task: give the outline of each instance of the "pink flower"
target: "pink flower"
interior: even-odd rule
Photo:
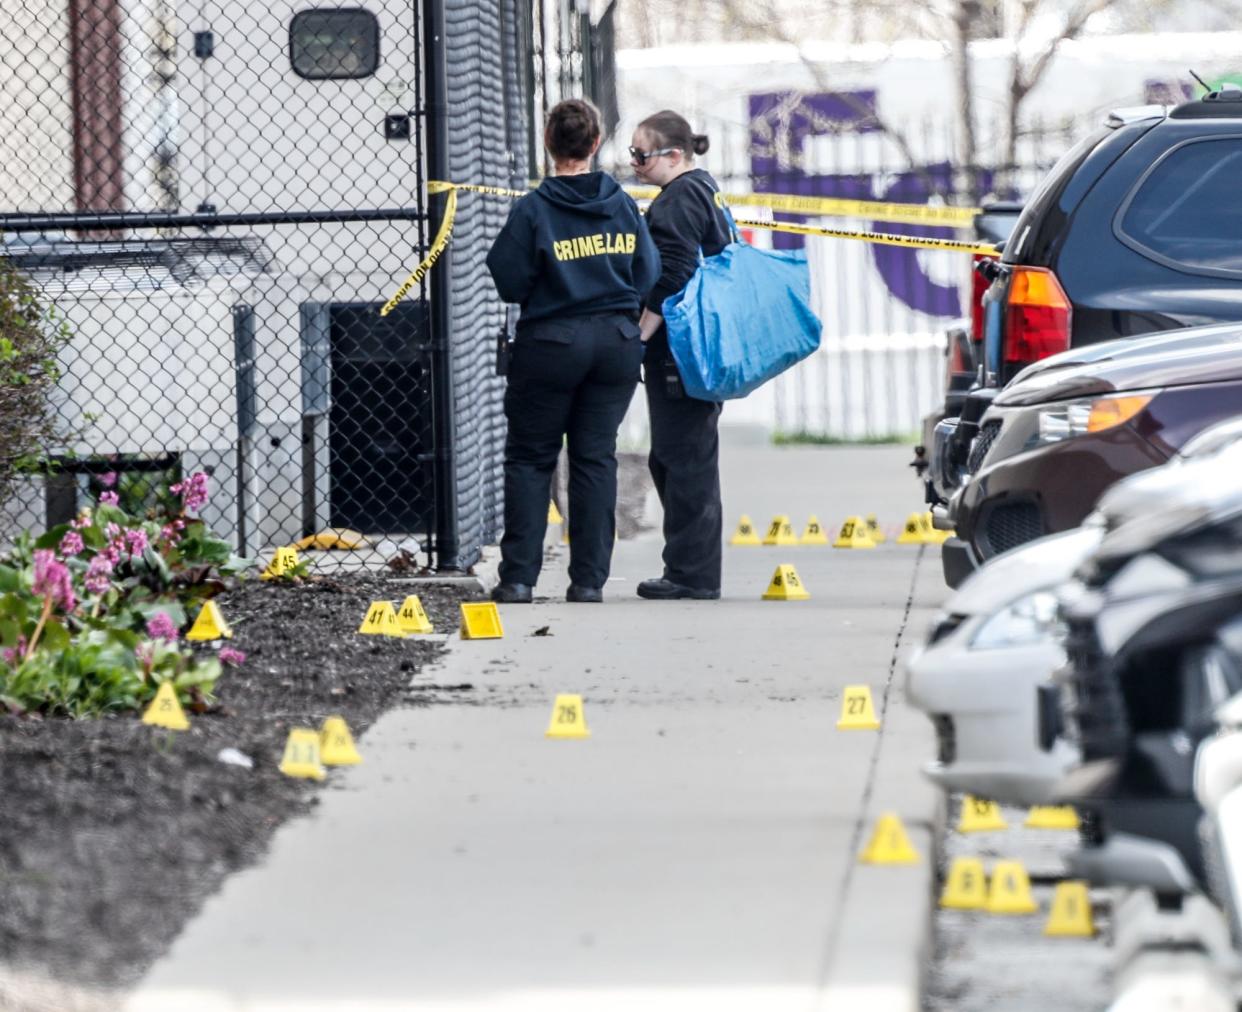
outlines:
[[[17,662],[21,661],[21,658],[26,656],[26,636],[18,636],[16,647],[6,647],[0,651],[0,657],[4,657],[6,663],[12,664],[12,666],[17,667]]]
[[[149,642],[141,642],[135,648],[135,655],[138,660],[144,667],[149,669],[154,659],[154,645]]]
[[[177,528],[172,524],[167,524],[161,530],[160,535],[160,539],[170,545],[175,545],[180,541],[180,536]]]
[[[195,473],[188,479],[170,486],[170,491],[174,494],[182,496],[183,508],[186,512],[197,512],[208,500],[208,474],[200,471]]]
[[[19,635],[17,643],[15,647],[7,648],[0,652],[0,656],[3,656],[4,661],[15,667],[25,654],[26,648],[26,637]]]
[[[100,505],[118,506],[119,502],[119,495],[113,491],[104,491],[99,496],[98,501]]]
[[[113,563],[106,554],[99,554],[94,557],[89,564],[83,581],[85,588],[89,593],[102,594],[109,590],[111,585],[110,578],[113,571]]]
[[[116,472],[108,472],[99,476],[99,483],[105,488],[112,488],[116,484],[118,476]]]
[[[109,522],[105,528],[105,535],[111,540],[117,539],[121,533],[121,529],[119,525],[114,522]]]
[[[71,522],[71,526],[76,530],[81,530],[91,526],[91,519],[87,516],[83,515],[76,518]]]
[[[168,614],[164,612],[157,612],[146,622],[146,633],[153,639],[160,639],[170,641],[176,641],[178,634],[177,628]]]
[[[56,560],[53,552],[47,549],[34,551],[34,581],[33,590],[36,595],[49,595],[54,603],[60,604],[65,611],[72,611],[76,605],[68,569],[64,564]]]
[[[224,646],[219,651],[218,656],[221,663],[237,667],[244,663],[246,659],[246,654],[238,649],[228,646]]]
[[[63,537],[59,547],[60,554],[65,558],[69,558],[80,554],[84,549],[84,542],[80,534],[75,530],[69,530]]]
[[[148,537],[145,531],[140,529],[129,529],[125,531],[124,538],[125,543],[128,550],[131,555],[140,555],[148,547],[149,541]]]

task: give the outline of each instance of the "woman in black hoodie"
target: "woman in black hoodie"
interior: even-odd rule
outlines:
[[[683,289],[698,267],[700,251],[705,258],[719,253],[731,241],[728,224],[714,197],[719,189],[710,174],[695,165],[694,156],[708,151],[708,137],[693,133],[688,122],[676,112],[665,110],[646,118],[635,130],[630,151],[632,165],[639,180],[662,188],[648,209],[647,221],[662,262],[661,274],[646,298],[640,324],[646,348],[644,370],[651,425],[649,467],[664,510],[664,574],[638,584],[637,593],[647,599],[715,599],[720,597],[722,558],[722,516],[717,425],[721,404],[687,397],[669,346],[662,316],[663,301]]]
[[[501,298],[522,308],[504,397],[508,431],[505,452],[505,528],[501,546],[500,582],[492,598],[505,603],[529,603],[541,566],[551,477],[563,441],[569,458],[568,504],[570,544],[568,601],[601,602],[615,538],[616,434],[638,383],[643,354],[638,320],[643,298],[660,272],[659,257],[636,205],[611,176],[590,168],[603,136],[598,111],[587,101],[576,99],[560,102],[549,113],[543,140],[555,164],[555,176],[545,179],[535,192],[517,200],[486,261]]]

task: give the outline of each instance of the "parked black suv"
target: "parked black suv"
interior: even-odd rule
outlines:
[[[1114,112],[1103,127],[1071,148],[1028,201],[1000,258],[979,263],[992,282],[983,296],[984,350],[979,387],[963,399],[960,417],[938,424],[927,456],[931,465],[928,495],[941,526],[948,526],[943,506],[969,475],[972,443],[991,398],[1026,366],[1071,348],[1185,326],[1242,319],[1242,203],[1237,182],[1242,176],[1242,90],[1229,88],[1173,108],[1157,106]],[[950,538],[945,553],[962,549]]]
[[[1003,386],[1028,364],[1072,347],[1178,327],[1242,318],[1242,201],[1237,184],[1242,177],[1242,89],[1215,92],[1166,112],[1162,106],[1113,113],[1104,128],[1084,139],[1067,154],[1028,201],[999,262],[981,267],[994,277],[984,297],[986,386]]]

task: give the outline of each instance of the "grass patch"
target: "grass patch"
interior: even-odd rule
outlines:
[[[807,445],[824,446],[916,445],[920,437],[917,432],[880,434],[857,437],[843,437],[820,433],[805,431],[786,432],[776,431],[772,438],[773,444],[779,446]]]

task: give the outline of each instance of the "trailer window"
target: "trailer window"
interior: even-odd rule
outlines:
[[[354,79],[367,77],[375,73],[379,62],[379,25],[375,14],[360,8],[317,8],[295,13],[290,26],[290,57],[293,69],[299,76],[309,79]]]

